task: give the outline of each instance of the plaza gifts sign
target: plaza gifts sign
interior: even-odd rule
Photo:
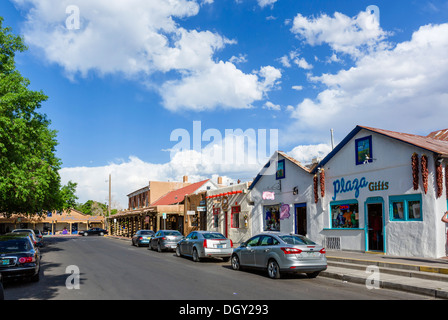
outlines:
[[[382,181],[372,182],[368,182],[364,176],[360,179],[356,178],[352,180],[346,180],[343,178],[338,179],[333,182],[333,195],[332,200],[335,201],[338,194],[343,193],[354,192],[355,198],[358,198],[361,190],[367,187],[369,191],[380,191],[389,189],[389,182]]]

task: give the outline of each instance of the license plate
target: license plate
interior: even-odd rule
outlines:
[[[317,257],[321,254],[318,252],[305,252],[306,256],[307,257],[311,258],[313,257]]]
[[[2,261],[1,265],[9,265],[10,264],[9,259],[2,259]]]
[[[149,243],[149,240],[141,240],[141,243]]]
[[[215,247],[220,248],[224,248],[224,245],[218,245]]]

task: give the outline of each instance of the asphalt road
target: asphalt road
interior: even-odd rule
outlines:
[[[177,258],[173,252],[158,253],[143,247],[131,247],[130,242],[111,238],[93,237],[72,237],[47,239],[47,245],[42,249],[41,280],[37,283],[19,281],[5,283],[5,300],[174,300],[265,300],[360,300],[423,300],[428,298],[422,296],[384,289],[369,290],[364,286],[321,277],[309,279],[304,275],[291,275],[278,280],[268,279],[266,272],[256,271],[233,271],[230,262],[226,263],[216,260],[195,263],[190,258]],[[79,289],[69,289],[66,284],[72,287],[77,284],[75,277],[67,267],[73,266],[79,270]]]

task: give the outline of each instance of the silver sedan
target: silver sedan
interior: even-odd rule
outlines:
[[[266,232],[257,235],[249,239],[233,251],[231,263],[234,270],[239,270],[243,267],[249,267],[267,269],[269,277],[275,279],[280,278],[280,274],[284,272],[299,273],[306,273],[308,277],[313,278],[317,277],[320,272],[327,269],[326,253],[324,248],[305,237],[300,235],[275,232]]]
[[[178,243],[176,249],[176,255],[180,257],[181,255],[191,256],[196,263],[202,258],[221,258],[225,261],[229,261],[233,251],[233,242],[220,233],[209,231],[193,231]]]
[[[177,243],[184,237],[179,231],[175,230],[159,230],[150,240],[149,245],[149,249],[154,250],[156,249],[159,253],[165,250],[175,250]]]

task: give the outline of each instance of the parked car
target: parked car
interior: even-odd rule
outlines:
[[[31,237],[33,241],[34,245],[41,246],[41,242],[40,240],[36,235],[33,229],[15,229],[11,232],[14,233],[26,233],[30,234]]]
[[[109,233],[108,232],[108,231],[104,229],[98,228],[91,228],[91,229],[83,231],[80,231],[79,230],[78,235],[83,236],[87,236],[94,235],[103,236]]]
[[[176,249],[176,255],[179,257],[183,255],[190,256],[197,262],[202,258],[221,258],[225,261],[229,261],[233,250],[233,242],[220,233],[209,231],[194,231],[178,242]]]
[[[32,241],[35,246],[40,246],[39,240],[37,238],[34,232],[34,230],[30,229],[16,229],[11,232],[12,233],[17,233],[24,234],[28,234]]]
[[[164,250],[175,250],[179,241],[182,240],[183,236],[179,231],[175,230],[159,230],[155,235],[155,236],[151,238],[149,248],[153,250],[157,249],[158,252],[162,252]]]
[[[155,235],[155,232],[151,230],[138,230],[131,240],[132,244],[138,246],[145,245],[149,246],[150,239]]]
[[[234,249],[231,260],[233,270],[239,270],[243,267],[261,268],[267,270],[270,278],[279,279],[282,272],[306,273],[308,277],[313,278],[317,277],[320,272],[327,269],[326,252],[324,248],[305,237],[300,235],[275,232],[265,232],[257,235],[242,243],[238,248]]]
[[[41,231],[36,229],[34,230],[33,230],[35,234],[38,241],[38,244],[39,242],[42,247],[44,243],[43,235]]]
[[[0,272],[0,300],[4,300],[4,290],[2,280],[2,276]]]
[[[32,281],[39,281],[40,259],[41,255],[39,249],[33,245],[29,235],[24,233],[11,233],[0,236],[0,272],[3,279],[14,278],[31,278]]]

